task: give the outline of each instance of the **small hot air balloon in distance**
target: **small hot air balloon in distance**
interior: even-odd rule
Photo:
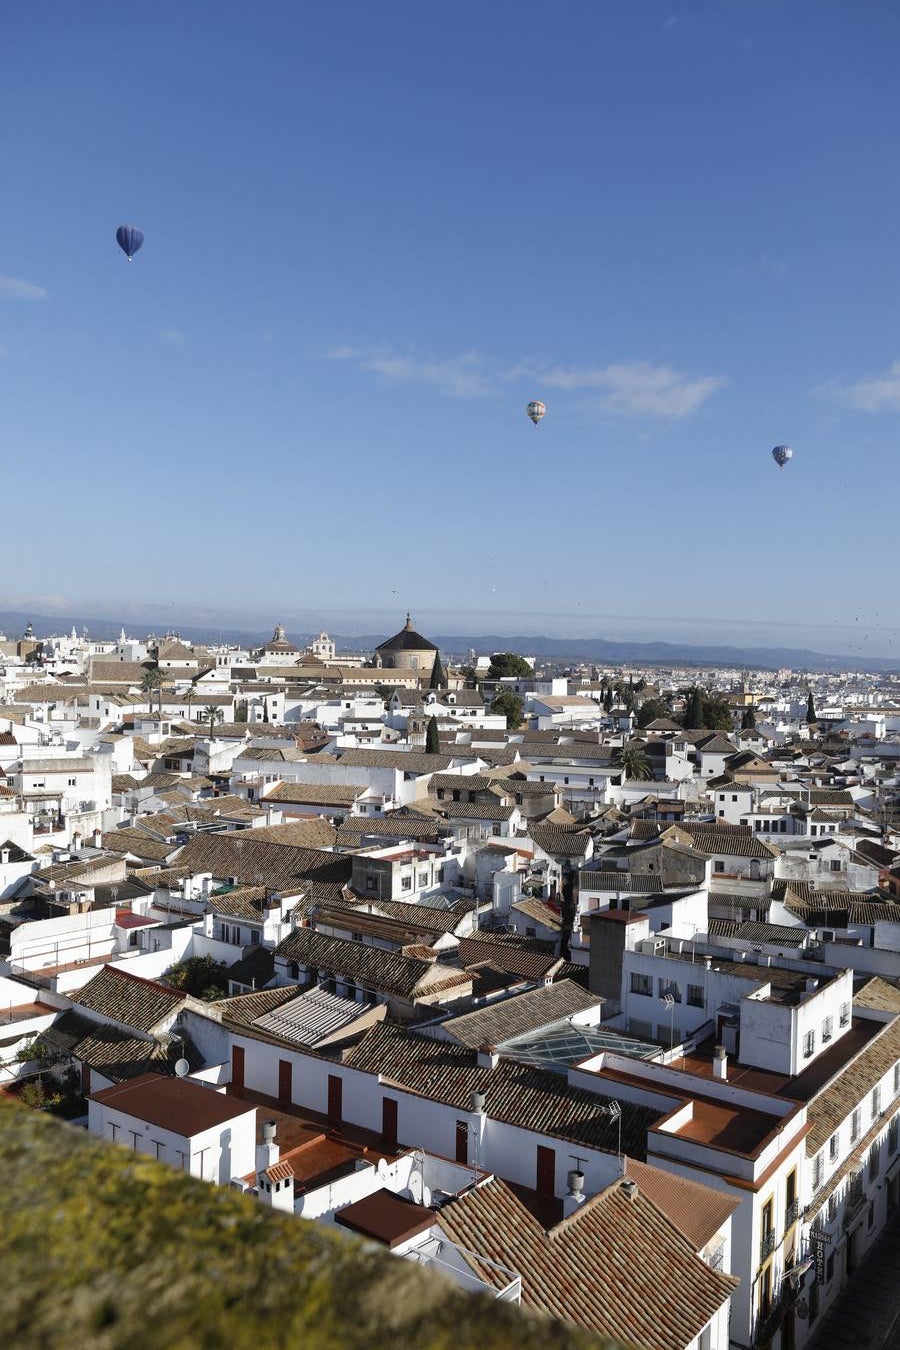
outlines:
[[[129,262],[133,259],[134,254],[141,248],[144,238],[143,232],[137,227],[132,225],[121,225],[116,232],[116,241],[127,257]]]
[[[779,445],[773,448],[772,453],[773,458],[778,465],[781,470],[792,457],[794,452],[790,447],[783,445]]]
[[[545,415],[546,409],[544,403],[538,400],[531,400],[526,407],[527,414],[536,427]]]

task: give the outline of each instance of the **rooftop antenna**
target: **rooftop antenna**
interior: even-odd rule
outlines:
[[[671,993],[667,993],[662,997],[661,1001],[670,1015],[670,1055],[674,1048],[674,1019],[675,999]]]
[[[622,1153],[622,1142],[621,1138],[622,1124],[622,1115],[621,1106],[618,1100],[612,1099],[602,1109],[603,1113],[607,1115],[611,1122],[618,1122],[618,1130],[617,1155],[624,1175],[627,1165]]]

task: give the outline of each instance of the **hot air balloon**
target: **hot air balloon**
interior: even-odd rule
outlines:
[[[526,411],[528,415],[536,427],[544,416],[546,411],[544,403],[538,400],[533,400],[528,403]]]
[[[127,256],[129,263],[133,258],[134,254],[141,248],[144,238],[143,232],[138,227],[131,225],[121,225],[116,232],[116,239],[119,246]]]
[[[771,451],[773,458],[781,470],[785,465],[793,456],[793,451],[790,447],[783,445],[778,445]]]

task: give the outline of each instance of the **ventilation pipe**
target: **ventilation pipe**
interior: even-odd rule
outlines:
[[[585,1202],[584,1187],[585,1177],[583,1172],[578,1168],[567,1171],[567,1193],[564,1198],[563,1203],[564,1218],[570,1216]]]
[[[727,1053],[724,1045],[719,1044],[715,1046],[713,1062],[713,1073],[715,1078],[721,1081],[727,1081],[727,1063],[728,1065]]]

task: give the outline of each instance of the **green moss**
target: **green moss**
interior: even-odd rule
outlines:
[[[459,1292],[452,1285],[328,1228],[266,1211],[253,1199],[194,1180],[148,1158],[90,1138],[79,1130],[9,1103],[0,1103],[0,1168],[4,1181],[0,1203],[0,1323],[5,1347],[104,1350],[153,1348],[157,1350],[268,1350],[269,1346],[304,1350],[468,1350],[511,1350],[534,1344],[554,1350],[601,1345],[598,1339],[547,1321],[536,1322],[518,1308]]]

